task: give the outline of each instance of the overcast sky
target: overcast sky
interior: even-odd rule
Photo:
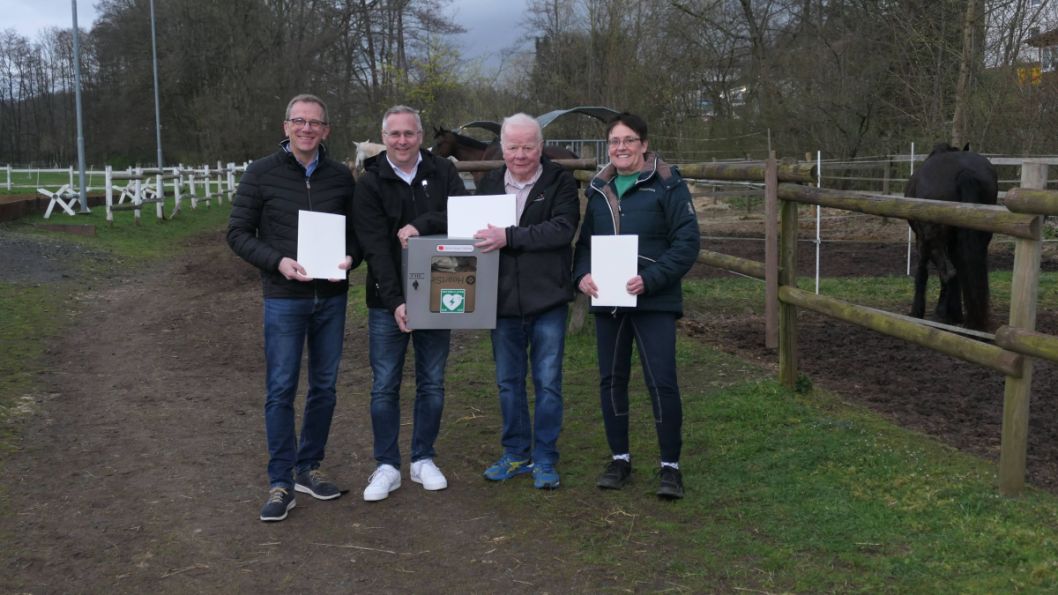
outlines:
[[[448,7],[449,14],[466,29],[467,33],[456,37],[465,59],[485,58],[490,65],[495,65],[501,50],[514,44],[524,34],[520,25],[526,0],[454,0]],[[13,28],[20,34],[32,40],[36,39],[38,31],[47,27],[69,28],[72,24],[72,0],[0,0],[0,29]],[[90,29],[97,15],[94,0],[77,0],[78,25],[83,29]]]

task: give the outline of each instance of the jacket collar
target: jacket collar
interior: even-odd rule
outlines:
[[[365,171],[375,171],[379,178],[384,179],[402,180],[393,170],[386,155],[386,150],[376,155],[365,160],[364,165]],[[435,168],[431,160],[431,154],[424,149],[420,148],[419,152],[421,160],[418,164],[418,168],[415,178],[417,180],[427,177],[432,174]]]
[[[297,161],[289,147],[290,141],[289,139],[285,139],[278,143],[282,151],[288,155],[292,159],[296,162]],[[324,144],[322,142],[318,148],[317,160],[322,163],[322,162],[327,155],[327,150]]]
[[[646,152],[644,158],[644,165],[637,178],[636,185],[640,184],[648,180],[656,174],[664,181],[672,177],[672,170],[670,165],[662,160],[658,154],[654,152]],[[590,184],[595,189],[600,190],[608,185],[617,177],[618,173],[615,166],[611,162],[594,176]]]

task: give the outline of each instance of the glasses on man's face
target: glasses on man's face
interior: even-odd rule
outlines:
[[[610,147],[630,146],[637,142],[639,142],[641,139],[637,137],[627,137],[625,138],[610,138],[607,142]]]
[[[383,136],[388,137],[395,140],[402,138],[409,139],[413,139],[419,135],[420,131],[403,130],[405,131],[383,131]]]
[[[317,130],[329,124],[327,122],[319,120],[307,120],[303,118],[293,118],[291,119],[285,120],[297,129],[303,129],[306,125],[312,130]]]

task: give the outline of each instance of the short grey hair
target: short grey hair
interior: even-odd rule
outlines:
[[[541,126],[535,118],[525,113],[517,113],[508,117],[504,118],[501,127],[500,135],[501,143],[503,142],[509,127],[531,127],[535,129],[536,133],[536,139],[539,144],[542,144],[544,140]]]
[[[298,94],[290,100],[286,108],[285,115],[285,119],[289,119],[292,109],[295,104],[300,102],[311,103],[315,103],[321,107],[323,114],[323,122],[329,122],[326,104],[317,96],[310,94]]]
[[[386,120],[392,115],[405,113],[412,114],[416,120],[417,132],[423,132],[423,128],[419,111],[406,105],[395,105],[387,110],[383,115],[381,130],[386,132]]]

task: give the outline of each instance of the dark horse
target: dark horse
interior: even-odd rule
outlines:
[[[442,128],[436,128],[432,150],[435,155],[442,157],[452,157],[461,161],[481,161],[487,149],[491,146],[498,146],[498,142],[488,143]]]
[[[436,128],[432,150],[435,155],[442,157],[452,157],[461,161],[483,161],[502,160],[502,150],[498,140],[488,143],[442,128]],[[550,159],[578,159],[577,155],[571,151],[562,147],[545,145],[542,154]],[[479,179],[483,172],[474,172],[475,181]]]
[[[935,265],[941,284],[936,314],[942,322],[955,324],[964,321],[963,307],[965,303],[965,327],[984,331],[990,325],[989,314],[988,248],[993,233],[939,224],[908,221],[915,233],[918,258],[911,315],[920,318],[924,317],[929,261]],[[961,151],[945,143],[936,144],[921,167],[912,176],[905,189],[905,196],[928,199],[980,204],[996,204],[998,191],[996,170],[985,157],[970,151],[968,145]]]

